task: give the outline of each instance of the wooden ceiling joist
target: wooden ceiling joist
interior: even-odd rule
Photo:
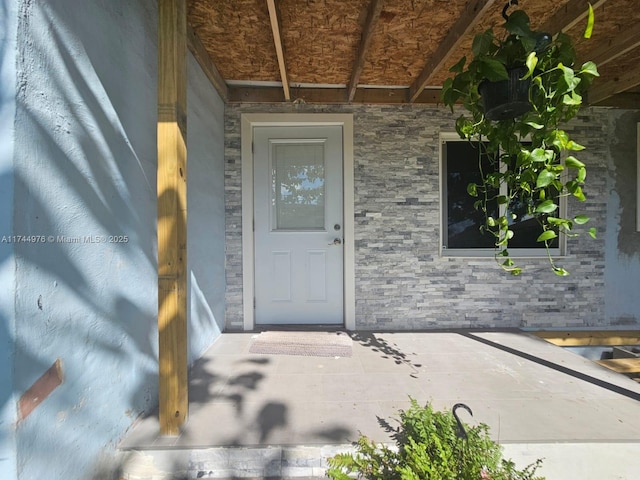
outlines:
[[[359,81],[364,65],[367,53],[368,52],[376,25],[381,13],[384,0],[372,0],[369,6],[363,30],[357,55],[352,72],[350,82],[348,88],[348,102],[352,102],[354,98]]]
[[[594,10],[606,3],[606,0],[597,0],[590,2],[588,0],[570,0],[562,7],[550,18],[545,22],[540,30],[554,35],[562,31],[568,31],[578,23],[587,17],[589,4],[591,4]]]
[[[187,43],[189,49],[207,77],[214,87],[222,99],[226,102],[229,96],[228,87],[225,81],[219,72],[196,33],[189,25],[187,28]]]
[[[284,102],[298,99],[309,102],[324,98],[331,103],[356,103],[370,99],[376,103],[439,103],[437,89],[445,80],[455,57],[470,55],[471,38],[478,31],[497,26],[502,22],[499,14],[506,0],[451,0],[444,2],[417,0],[410,2],[385,2],[381,0],[319,1],[295,2],[291,0],[239,0],[232,2],[218,2],[214,0],[189,0],[189,21],[194,29],[187,32],[188,46],[223,99],[232,103],[247,96],[248,88],[255,88],[250,98],[277,98]],[[639,105],[638,73],[635,66],[640,58],[640,31],[637,27],[638,18],[637,0],[591,0],[596,16],[593,39],[587,41],[581,38],[587,19],[589,0],[559,0],[551,4],[546,0],[528,0],[520,2],[531,17],[533,28],[555,34],[562,31],[573,37],[580,63],[591,59],[599,66],[601,77],[595,80],[589,100],[591,104],[633,108]],[[259,83],[270,83],[271,90]],[[343,98],[334,99],[340,91]]]
[[[269,12],[270,21],[273,35],[274,44],[277,56],[279,69],[281,78],[284,95],[286,101],[290,101],[291,97],[284,55],[283,43],[282,43],[280,22],[275,0],[267,0],[267,4]]]
[[[612,96],[640,85],[640,64],[638,64],[628,70],[623,74],[614,78],[610,78],[603,82],[598,82],[599,78],[595,80],[588,93],[588,100],[590,104],[597,104],[607,99]]]
[[[612,61],[636,48],[640,47],[640,27],[633,29],[627,29],[612,37],[605,43],[601,43],[590,51],[590,58],[586,59],[594,62],[600,67]]]
[[[466,34],[469,33],[476,24],[486,12],[495,2],[495,0],[470,0],[467,4],[450,30],[433,54],[428,60],[424,68],[419,76],[410,87],[409,94],[409,101],[414,103],[422,91],[428,84],[434,73],[441,69]]]

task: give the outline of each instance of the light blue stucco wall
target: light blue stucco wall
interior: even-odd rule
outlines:
[[[18,478],[86,478],[99,454],[109,450],[139,414],[154,407],[157,385],[156,191],[156,21],[155,2],[53,0],[45,2],[20,2],[18,33],[18,86],[15,152],[15,234],[44,236],[44,243],[16,243],[16,329],[17,341],[14,389],[21,395],[59,358],[65,382],[17,426]],[[115,236],[121,243],[109,243],[109,236]]]
[[[224,104],[192,55],[188,57],[187,134],[188,158],[187,166],[188,190],[188,231],[189,311],[189,358],[192,362],[210,345],[212,336],[216,336],[224,329],[225,267],[224,142]]]
[[[38,243],[18,243],[6,254],[13,261],[15,281],[15,368],[12,391],[17,400],[56,360],[61,360],[64,382],[16,427],[17,477],[77,480],[117,475],[111,457],[119,441],[137,417],[157,406],[157,207],[156,184],[157,150],[156,138],[157,104],[157,2],[118,0],[101,1],[51,0],[45,2],[19,1],[17,11],[17,85],[13,165],[13,227],[13,234],[38,236]],[[218,335],[224,312],[223,105],[193,60],[189,59],[189,114],[194,118],[188,129],[190,204],[188,227],[190,282],[190,360],[196,358]],[[15,401],[4,401],[15,409]]]
[[[640,283],[640,232],[637,231],[636,216],[638,190],[637,181],[637,164],[638,160],[637,141],[637,126],[640,121],[640,111],[622,110],[611,111],[608,143],[610,151],[608,179],[607,219],[605,249],[605,314],[609,324],[636,328],[640,327],[640,303],[638,299],[638,287]]]
[[[0,238],[13,236],[13,196],[14,182],[13,177],[14,131],[16,80],[15,64],[16,54],[17,2],[12,0],[0,0]],[[15,285],[15,265],[13,244],[8,241],[0,241],[0,479],[11,479],[16,477],[16,446],[13,426],[16,420],[16,404],[13,389],[13,376],[15,317],[14,297]]]

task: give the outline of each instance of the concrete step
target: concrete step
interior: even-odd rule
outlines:
[[[119,462],[122,467],[120,478],[124,480],[185,480],[189,479],[264,480],[307,480],[326,479],[327,459],[341,452],[353,452],[353,445],[327,445],[319,446],[224,447],[180,449],[175,447],[140,450],[123,450],[119,452]],[[502,445],[504,457],[513,460],[520,469],[542,458],[542,468],[536,473],[550,480],[578,479],[583,480],[637,480],[640,469],[640,442],[596,442],[508,443]]]
[[[299,480],[326,479],[327,459],[339,453],[353,450],[352,445],[327,445],[325,446],[276,446],[254,447],[225,447],[180,449],[175,447],[163,449],[125,450],[119,452],[119,462],[122,466],[121,479],[126,480],[231,479],[294,479]]]

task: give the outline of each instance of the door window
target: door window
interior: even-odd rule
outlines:
[[[272,230],[325,230],[325,176],[324,143],[272,143],[271,177],[272,181],[271,201],[272,209],[271,223]]]

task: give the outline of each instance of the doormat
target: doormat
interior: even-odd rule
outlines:
[[[279,331],[267,331],[255,336],[249,349],[249,353],[260,354],[292,355],[322,357],[352,357],[352,339],[345,332],[301,332]]]

